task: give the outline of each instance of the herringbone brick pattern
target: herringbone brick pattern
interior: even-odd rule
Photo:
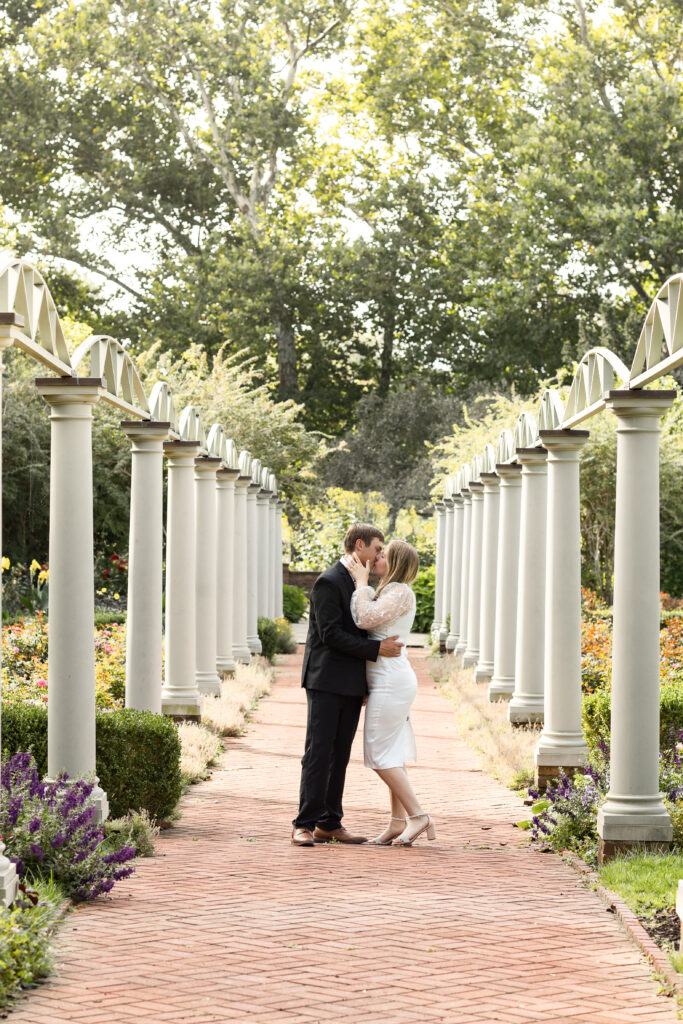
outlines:
[[[59,974],[25,996],[11,1015],[13,1024],[168,1024],[248,1021],[252,1024],[493,1024],[550,1024],[669,1024],[677,1019],[673,1002],[659,995],[644,960],[603,904],[557,856],[533,852],[510,823],[520,817],[520,802],[479,770],[472,754],[456,740],[450,707],[437,693],[424,667],[424,652],[410,654],[421,678],[413,717],[421,761],[413,773],[417,789],[437,822],[437,842],[420,841],[413,849],[328,846],[300,849],[289,845],[290,820],[294,815],[305,720],[305,700],[299,684],[300,654],[283,660],[272,696],[262,704],[246,737],[230,743],[219,771],[185,798],[180,823],[161,837],[156,858],[140,862],[136,876],[119,887],[111,899],[84,906],[70,916],[60,935]],[[358,741],[348,777],[345,823],[374,835],[385,819],[385,793],[379,780],[363,766]]]

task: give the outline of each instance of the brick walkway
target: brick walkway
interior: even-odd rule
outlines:
[[[449,705],[438,695],[424,667],[426,654],[416,651],[410,656],[420,671],[421,685],[413,716],[422,763],[414,771],[415,785],[438,824],[437,842],[420,841],[412,850],[333,846],[298,849],[289,844],[304,734],[305,704],[298,677],[299,655],[283,660],[273,695],[262,703],[246,738],[231,742],[220,771],[187,795],[179,824],[160,838],[157,858],[141,862],[137,874],[108,899],[71,913],[61,932],[59,974],[28,994],[11,1015],[12,1024],[165,1024],[247,1021],[251,1024],[432,1024],[568,1022],[575,1024],[661,1024],[677,1020],[674,1002],[659,996],[645,961],[598,899],[559,858],[527,849],[523,835],[509,824],[521,816],[518,800],[478,770],[472,754],[455,739]],[[345,821],[374,835],[384,821],[385,797],[381,782],[362,766],[358,744],[348,778]]]

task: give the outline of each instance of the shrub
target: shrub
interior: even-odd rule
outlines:
[[[178,724],[178,732],[181,743],[181,774],[184,785],[198,782],[209,777],[209,766],[215,764],[223,750],[222,743],[214,731],[202,724],[189,722]]]
[[[118,709],[96,713],[96,770],[102,786],[107,793],[112,817],[121,817],[131,810],[147,810],[152,818],[164,819],[174,810],[182,791],[180,772],[180,743],[174,722],[162,715],[131,709]],[[3,750],[11,755],[19,751],[32,751],[40,775],[47,774],[47,708],[43,705],[9,704],[3,708],[2,727]]]
[[[261,653],[263,657],[272,663],[276,654],[277,644],[277,627],[274,621],[265,617],[259,617],[257,626],[262,648]]]
[[[587,742],[592,751],[600,747],[601,742],[609,745],[610,730],[611,694],[610,689],[600,689],[583,697],[583,725]],[[660,690],[660,746],[664,748],[672,747],[683,728],[683,681],[674,679],[664,683]]]
[[[40,884],[38,888],[38,901],[34,904],[30,900],[18,899],[10,909],[0,908],[0,1006],[7,1006],[18,988],[28,985],[50,973],[52,966],[52,959],[50,947],[50,936],[59,916],[59,909],[63,898],[54,885]]]
[[[300,621],[307,607],[308,601],[305,591],[301,588],[296,586],[285,584],[283,587],[283,613],[285,618],[290,622],[296,623]]]
[[[276,618],[274,621],[276,628],[276,653],[287,654],[295,653],[297,649],[297,644],[294,639],[290,625],[286,618]]]
[[[92,797],[93,784],[82,780],[70,781],[64,773],[54,781],[42,782],[34,760],[29,753],[18,752],[2,768],[2,788],[5,795],[0,812],[0,828],[6,843],[7,854],[16,865],[18,875],[42,876],[57,881],[68,895],[81,899],[93,898],[110,891],[116,881],[129,876],[133,870],[129,863],[135,857],[135,850],[127,845],[110,854],[103,849],[104,832],[96,822],[97,810]]]
[[[435,587],[435,566],[429,566],[420,570],[413,584],[413,589],[416,596],[416,615],[413,628],[416,632],[425,633],[430,631],[434,617]]]
[[[123,817],[114,819],[108,819],[104,824],[105,843],[108,851],[112,852],[127,846],[134,848],[137,856],[150,857],[154,855],[155,841],[159,834],[160,828],[151,819],[147,811],[132,811]]]

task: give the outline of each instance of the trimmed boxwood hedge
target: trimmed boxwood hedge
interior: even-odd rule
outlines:
[[[96,712],[96,770],[102,787],[108,795],[111,817],[121,817],[131,810],[147,810],[152,817],[161,820],[169,816],[180,798],[182,787],[180,768],[180,742],[176,726],[170,718],[150,712],[130,709]],[[2,752],[11,755],[19,751],[31,750],[41,776],[47,773],[47,706],[8,704],[2,708]]]
[[[603,738],[609,744],[611,704],[611,691],[607,689],[599,689],[583,696],[583,724],[587,742],[593,750]],[[676,682],[665,682],[660,689],[660,745],[665,748],[676,742],[680,733],[683,729],[683,684]]]

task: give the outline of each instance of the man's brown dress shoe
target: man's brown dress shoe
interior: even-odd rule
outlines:
[[[291,841],[293,845],[302,846],[314,846],[314,837],[310,830],[305,828],[293,828]]]
[[[330,831],[316,827],[313,833],[313,838],[316,843],[323,843],[335,841],[344,844],[361,844],[367,842],[367,838],[363,836],[352,835],[342,825],[338,828]]]

